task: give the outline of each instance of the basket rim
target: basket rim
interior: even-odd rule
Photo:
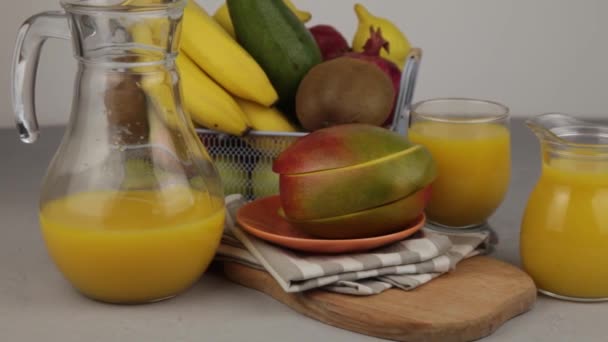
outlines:
[[[281,137],[299,137],[306,136],[312,132],[292,132],[270,131],[262,131],[250,130],[246,135],[238,138],[245,138],[250,136]],[[196,128],[195,131],[200,134],[226,135],[230,135],[229,134],[216,131],[204,128]]]
[[[418,47],[412,47],[410,54],[403,69],[402,79],[400,93],[397,102],[401,101],[403,106],[399,110],[399,102],[396,105],[393,122],[386,128],[392,131],[399,132],[399,126],[405,118],[403,112],[408,110],[412,103],[413,93],[417,79],[417,73],[422,57],[422,49]],[[251,130],[244,136],[238,138],[245,138],[250,136],[267,137],[304,137],[312,132],[293,132],[263,131]],[[195,130],[197,134],[222,135],[230,135],[210,129],[197,127]]]

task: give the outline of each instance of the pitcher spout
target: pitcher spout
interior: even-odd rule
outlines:
[[[544,146],[546,142],[555,148],[564,151],[569,151],[576,155],[582,151],[593,151],[594,154],[600,154],[603,156],[608,154],[608,126],[598,124],[576,119],[568,115],[555,113],[541,115],[526,121],[527,126],[534,132]]]
[[[98,1],[88,0],[63,0],[62,5],[66,12],[72,30],[71,34],[75,49],[75,56],[81,60],[92,62],[107,61],[116,62],[116,57],[122,58],[121,62],[127,62],[131,59],[140,60],[143,54],[149,58],[160,59],[174,57],[177,53],[179,41],[179,29],[184,8],[186,4],[186,0],[126,0],[119,1],[109,0]]]
[[[526,121],[526,124],[532,131],[536,135],[539,140],[565,144],[569,143],[568,142],[565,136],[569,136],[568,131],[573,132],[581,128],[589,125],[588,123],[574,118],[568,115],[559,113],[547,113],[535,117]]]

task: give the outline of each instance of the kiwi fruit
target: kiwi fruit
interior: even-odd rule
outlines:
[[[389,116],[392,109],[395,94],[391,79],[374,64],[364,61],[347,57],[342,57],[319,64],[311,69],[300,83],[296,98],[296,113],[299,121],[303,128],[310,131],[341,124],[360,123],[381,126]]]

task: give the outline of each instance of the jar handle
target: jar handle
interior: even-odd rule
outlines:
[[[12,64],[11,77],[11,99],[17,127],[22,141],[26,143],[33,143],[38,139],[39,131],[35,107],[35,87],[37,70],[41,49],[45,41],[49,38],[71,39],[66,13],[57,11],[42,12],[31,17],[24,22],[18,32]]]

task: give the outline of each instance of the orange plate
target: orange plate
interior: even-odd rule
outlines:
[[[424,226],[425,220],[423,213],[415,222],[396,233],[369,238],[336,240],[315,238],[297,229],[279,215],[280,201],[279,196],[272,196],[256,200],[240,208],[237,214],[237,221],[247,232],[259,238],[287,248],[306,252],[330,254],[365,251],[376,248],[405,239],[418,231]]]

